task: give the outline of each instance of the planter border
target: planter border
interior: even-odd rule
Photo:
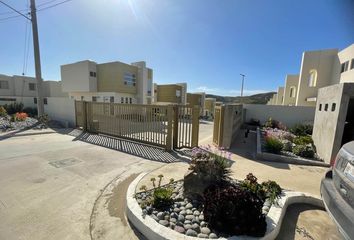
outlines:
[[[138,183],[148,173],[141,173],[128,187],[126,198],[127,206],[126,212],[128,220],[149,240],[197,240],[202,238],[187,236],[177,232],[158,223],[147,214],[144,218],[142,215],[142,210],[134,197]],[[289,205],[296,203],[304,203],[323,208],[325,207],[321,199],[313,195],[305,193],[288,191],[283,191],[281,198],[278,200],[278,204],[272,205],[266,217],[267,227],[266,234],[262,238],[258,238],[245,236],[234,236],[226,238],[230,240],[254,240],[258,239],[267,240],[272,240],[276,238],[279,233],[284,216]],[[217,238],[220,240],[227,240],[224,238]]]
[[[265,161],[278,162],[291,164],[304,165],[315,166],[326,167],[330,167],[330,164],[323,162],[312,160],[307,159],[299,157],[293,157],[276,154],[266,152],[262,151],[261,138],[261,132],[259,126],[257,129],[257,158],[258,158]]]

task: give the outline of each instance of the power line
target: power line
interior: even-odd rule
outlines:
[[[52,8],[65,3],[68,2],[73,1],[71,0],[67,0],[60,2],[49,6],[47,7],[42,8],[37,10],[38,11],[36,12],[41,11]]]
[[[31,21],[31,19],[19,11],[9,5],[4,2],[0,0],[0,4],[1,3],[7,7],[11,9],[15,12],[19,14],[27,19]]]

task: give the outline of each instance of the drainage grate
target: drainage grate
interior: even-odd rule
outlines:
[[[82,162],[81,160],[74,158],[66,158],[68,159],[64,159],[50,162],[48,163],[57,168],[59,168],[65,167],[72,166],[81,162]]]

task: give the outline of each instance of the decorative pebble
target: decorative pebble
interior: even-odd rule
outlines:
[[[194,219],[195,217],[192,215],[186,215],[185,218],[186,220],[190,220],[190,221]]]
[[[199,216],[200,214],[201,213],[197,210],[196,209],[193,213],[194,216]]]
[[[216,239],[219,237],[214,233],[210,233],[209,236],[210,239]]]
[[[200,233],[200,228],[198,224],[196,223],[195,222],[192,226],[192,229],[198,233],[199,231]]]
[[[165,215],[165,213],[164,212],[160,212],[156,215],[158,219],[163,220]]]
[[[156,221],[160,221],[159,220],[155,214],[151,214],[150,216]]]
[[[187,209],[186,212],[187,215],[193,215],[193,211],[189,209]]]
[[[185,221],[185,217],[182,215],[178,215],[178,221],[184,222]]]
[[[195,230],[189,229],[188,229],[186,233],[187,236],[195,236],[193,237],[197,236],[197,232],[193,231]]]
[[[174,208],[173,211],[177,213],[179,213],[181,210],[178,208]]]
[[[177,221],[177,219],[175,218],[170,218],[170,222],[176,223]]]
[[[207,235],[211,233],[210,229],[206,227],[202,227],[200,230],[200,232]]]
[[[205,217],[204,219],[204,215],[200,214],[202,215],[199,215],[199,219],[200,221],[204,221]]]
[[[192,228],[192,225],[190,224],[186,224],[185,223],[184,228],[187,230]]]
[[[208,235],[201,233],[200,233],[196,236],[199,238],[208,238]]]
[[[175,223],[171,222],[169,224],[171,229],[174,229],[176,225]]]
[[[174,212],[172,212],[170,216],[172,218],[176,218],[177,219],[178,218],[178,214]]]
[[[168,221],[170,218],[170,216],[169,215],[165,215],[164,217],[165,218],[163,219]]]
[[[194,207],[193,206],[191,203],[188,203],[185,207],[186,209],[190,209]]]
[[[174,230],[177,232],[182,233],[182,234],[185,233],[185,229],[181,226],[175,226]]]
[[[200,221],[198,217],[196,217],[191,221],[194,223],[198,223],[199,225]]]
[[[159,223],[164,226],[168,226],[169,224],[170,223],[166,220],[160,220]]]
[[[181,215],[186,215],[187,214],[185,210],[183,210],[178,213]]]
[[[201,228],[202,227],[208,226],[207,225],[207,223],[203,221],[200,223]]]
[[[182,206],[179,208],[181,211],[186,209],[185,208],[184,206],[183,206]]]

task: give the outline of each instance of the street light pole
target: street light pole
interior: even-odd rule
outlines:
[[[241,102],[242,100],[243,95],[244,81],[245,75],[243,74],[239,74],[242,76],[242,80],[241,91]]]
[[[35,0],[31,0],[30,2],[31,4],[30,9],[31,7],[31,20],[32,24],[33,40],[34,51],[35,69],[36,78],[37,102],[38,116],[42,116],[44,113],[44,105],[42,89],[42,79],[41,72],[40,53],[39,46],[38,33],[37,20],[36,13]]]

